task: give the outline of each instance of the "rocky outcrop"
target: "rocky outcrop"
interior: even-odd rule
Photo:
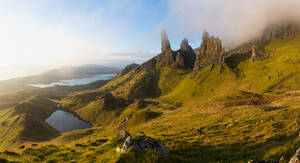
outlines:
[[[177,51],[172,51],[169,45],[169,40],[165,39],[167,38],[165,31],[163,31],[162,34],[162,53],[158,55],[155,59],[159,66],[167,66],[174,65],[178,67],[187,68],[193,68],[194,63],[196,59],[196,55],[194,51],[190,45],[189,44],[187,39],[184,39],[181,44],[181,48]]]
[[[121,139],[125,139],[129,136],[131,135],[125,130],[120,130],[122,131],[119,131],[118,135]]]
[[[176,60],[176,52],[175,52],[171,50],[167,51],[164,51],[166,52],[160,54],[156,57],[155,58],[155,59],[159,66],[163,67],[164,66],[169,66],[173,64],[175,64]]]
[[[144,69],[149,70],[147,71],[152,70],[154,69],[156,65],[163,67],[165,66],[169,66],[173,65],[182,68],[193,68],[196,59],[196,55],[193,49],[189,44],[188,40],[184,39],[181,44],[181,48],[179,50],[175,51],[172,50],[165,30],[163,30],[161,34],[161,53],[157,56],[144,63],[140,66],[137,69],[137,71]]]
[[[252,48],[251,57],[251,61],[254,62],[258,60],[262,60],[268,58],[268,57],[270,54],[270,52],[266,51],[263,49],[258,47],[257,45],[253,45]]]
[[[131,113],[127,115],[119,124],[118,128],[122,128],[126,126],[127,122],[131,119],[132,115],[132,113]]]
[[[261,38],[260,36],[260,41],[262,44],[266,44],[267,43],[273,39],[281,39],[286,38],[290,36],[294,35],[299,32],[300,32],[300,27],[299,23],[286,21],[287,22],[279,22],[272,24],[271,24],[265,28],[263,32]]]
[[[128,65],[120,72],[120,76],[126,75],[128,73],[135,68],[139,66],[138,64],[133,63],[129,65]]]
[[[162,53],[167,52],[171,50],[170,42],[169,41],[165,30],[162,30],[161,35],[161,51]]]
[[[224,63],[225,51],[225,50],[222,46],[221,41],[219,38],[212,36],[210,37],[208,33],[205,30],[203,33],[201,46],[200,47],[196,49],[196,60],[194,66],[194,71],[196,72],[210,65],[213,65],[220,64]]]
[[[280,162],[275,160],[269,159],[267,160],[251,160],[247,162],[249,163],[280,163]]]
[[[133,138],[126,132],[128,136],[127,137],[125,140],[125,141],[122,146],[117,147],[116,151],[119,152],[123,153],[127,151],[131,148],[138,150],[153,150],[159,153],[163,154],[167,154],[171,151],[170,150],[169,148],[164,146],[162,142],[160,140],[145,136],[137,136]],[[121,134],[124,135],[126,134]]]
[[[114,96],[110,93],[106,93],[108,94],[105,94],[99,98],[103,103],[103,107],[104,109],[106,108],[110,108],[114,107],[117,102],[117,101]]]
[[[245,54],[250,52],[251,54],[252,48],[255,45],[261,46],[261,47],[266,45],[267,44],[273,39],[281,39],[286,38],[290,36],[294,36],[296,34],[300,32],[300,27],[299,23],[291,21],[288,21],[284,22],[279,22],[268,25],[262,32],[259,36],[249,41],[243,43],[233,48],[227,52],[227,55],[230,56],[236,54]]]
[[[196,59],[196,55],[194,51],[190,45],[189,44],[187,39],[184,39],[181,44],[181,46],[180,50],[177,51],[176,58],[175,62],[177,66],[183,67],[186,68],[193,68]]]
[[[300,163],[300,147],[296,152],[291,158],[289,162],[290,163]]]

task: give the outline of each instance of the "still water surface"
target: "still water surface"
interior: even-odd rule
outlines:
[[[80,119],[71,113],[61,110],[57,110],[48,117],[45,121],[47,123],[52,127],[56,129],[60,132],[66,132],[74,130],[89,128],[93,127],[88,123]]]
[[[102,80],[108,80],[113,78],[116,74],[99,74],[89,78],[76,79],[66,80],[61,80],[57,82],[55,82],[48,84],[31,84],[31,86],[33,86],[41,88],[52,87],[57,85],[64,86],[68,86],[83,85],[91,83],[95,81]]]

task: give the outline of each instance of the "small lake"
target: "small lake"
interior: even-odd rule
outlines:
[[[71,113],[61,110],[57,110],[48,117],[45,121],[48,124],[52,127],[56,129],[60,132],[66,132],[74,130],[90,128],[92,127],[90,124],[80,119]]]
[[[68,80],[61,80],[57,82],[55,82],[48,84],[29,84],[32,86],[41,88],[52,87],[57,85],[62,86],[71,86],[80,85],[84,85],[100,80],[108,80],[113,78],[116,74],[99,74],[89,78],[74,79]]]

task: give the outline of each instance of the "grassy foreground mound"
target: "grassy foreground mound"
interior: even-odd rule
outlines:
[[[46,98],[39,96],[33,96],[19,103],[11,108],[0,110],[0,126],[1,134],[0,132],[1,147],[12,148],[16,144],[21,143],[25,141],[44,141],[54,137],[58,135],[58,132],[45,123],[44,121],[50,114],[56,110],[56,103]]]
[[[283,39],[273,40],[263,48],[273,54],[267,59],[251,62],[250,55],[233,55],[227,58],[224,65],[211,65],[196,73],[188,69],[183,69],[173,66],[159,66],[149,69],[145,68],[132,70],[126,74],[120,75],[104,86],[96,90],[72,93],[65,98],[59,101],[65,107],[75,112],[83,119],[92,123],[94,128],[66,133],[48,142],[42,143],[37,146],[26,145],[25,149],[20,149],[13,152],[5,151],[0,154],[0,158],[12,161],[27,162],[141,162],[243,162],[253,159],[266,159],[270,158],[278,160],[282,156],[288,160],[300,145],[299,131],[300,115],[300,85],[299,80],[300,34]],[[116,152],[116,147],[124,142],[116,137],[116,132],[124,128],[134,136],[144,134],[161,140],[172,152],[168,155],[161,155],[152,151],[137,151],[133,149],[123,154]],[[22,113],[3,109],[0,113],[0,119],[6,120],[14,117],[13,115]],[[108,99],[102,97],[110,92],[114,96]],[[116,104],[111,108],[110,102]]]

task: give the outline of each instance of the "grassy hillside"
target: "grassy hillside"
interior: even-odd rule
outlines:
[[[119,75],[104,86],[96,90],[71,93],[65,98],[59,101],[66,108],[75,112],[83,119],[92,123],[94,127],[90,129],[65,133],[45,145],[41,144],[12,153],[7,151],[0,154],[0,158],[14,161],[43,162],[49,161],[105,162],[139,162],[143,161],[182,162],[243,162],[253,159],[279,159],[282,155],[288,160],[300,145],[299,131],[300,115],[300,93],[298,80],[300,69],[299,64],[300,46],[300,33],[296,36],[283,39],[273,40],[264,48],[272,53],[270,58],[252,63],[249,54],[241,55],[233,55],[226,59],[225,64],[209,66],[197,73],[192,72],[192,70],[177,68],[173,66],[164,67],[156,66],[152,69],[135,69],[124,75]],[[121,129],[125,129],[134,136],[144,134],[161,140],[167,146],[171,149],[170,155],[162,155],[149,151],[137,151],[131,150],[123,154],[115,152],[116,147],[123,142],[114,135]],[[9,119],[11,124],[18,115],[24,115],[15,107],[13,112],[9,109],[0,110],[0,120]],[[110,92],[114,97],[113,101],[116,105],[108,108],[102,96]],[[37,105],[40,100],[28,99]],[[51,109],[44,108],[43,113],[49,113]]]
[[[51,70],[38,75],[14,78],[0,81],[0,94],[4,94],[13,93],[20,91],[37,88],[38,87],[31,86],[31,84],[48,84],[62,80],[78,79],[83,78],[89,78],[94,76],[98,74],[115,74],[121,71],[117,68],[109,67],[97,65],[83,65],[81,66],[75,67],[71,67],[69,66]]]
[[[1,147],[8,147],[10,148],[25,141],[41,141],[48,140],[57,136],[58,136],[58,132],[45,123],[44,121],[50,114],[56,110],[56,103],[46,98],[39,96],[33,96],[19,103],[15,106],[11,108],[1,110],[0,115],[0,126],[1,134],[0,132]]]

